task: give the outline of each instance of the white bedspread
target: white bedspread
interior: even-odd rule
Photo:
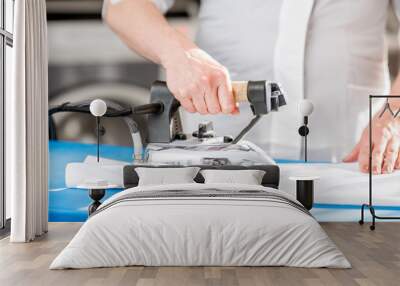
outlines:
[[[220,190],[264,190],[281,194],[282,192],[261,186],[208,184],[185,184],[185,185],[138,187],[118,193],[104,203],[106,207],[87,221],[69,244],[51,264],[50,269],[77,268],[106,267],[136,265],[157,266],[202,266],[207,265],[230,266],[281,266],[349,268],[350,264],[312,216],[288,204],[255,198],[196,198],[173,198],[129,200],[112,204],[112,202],[132,192],[175,190],[201,190],[212,188]]]

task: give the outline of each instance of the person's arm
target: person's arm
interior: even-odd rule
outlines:
[[[198,112],[202,114],[210,113],[214,114],[219,112],[232,113],[236,111],[229,74],[225,68],[206,53],[198,48],[194,43],[172,27],[168,23],[157,7],[149,0],[123,0],[115,4],[109,3],[103,17],[107,23],[131,49],[148,59],[163,66],[166,70],[166,78],[168,87],[184,108],[190,112]]]
[[[374,117],[372,123],[372,144],[373,148],[372,157],[372,169],[374,174],[391,173],[395,170],[400,168],[400,114],[397,114],[397,118],[395,118],[387,111],[380,117],[383,110],[382,108]],[[354,162],[358,160],[361,172],[369,172],[369,127],[366,127],[362,134],[360,141],[353,150],[344,160],[346,162]],[[393,84],[391,94],[394,95],[400,95],[400,73]],[[390,106],[395,115],[400,109],[400,99],[389,99]]]
[[[383,110],[380,110],[374,117],[372,123],[372,131],[373,135],[372,142],[373,147],[372,160],[372,169],[374,174],[391,173],[395,170],[400,168],[400,114],[397,114],[397,118],[393,118],[389,113],[385,113],[382,117],[379,117]],[[369,172],[369,126],[367,126],[363,132],[360,140],[353,150],[344,160],[346,162],[359,162],[360,170],[364,172]],[[391,95],[400,95],[400,72],[398,75],[392,86]],[[400,20],[400,0],[391,0],[391,3],[398,20]],[[400,99],[390,99],[389,101],[392,109],[396,113],[400,108]]]

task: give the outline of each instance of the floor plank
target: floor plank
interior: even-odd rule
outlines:
[[[377,230],[373,232],[369,230],[368,225],[360,226],[354,223],[325,223],[321,224],[331,238],[345,254],[352,264],[353,268],[348,270],[336,269],[313,269],[274,267],[129,267],[77,270],[67,270],[49,271],[48,267],[57,254],[64,248],[80,227],[81,223],[50,223],[49,233],[29,244],[10,244],[7,238],[0,240],[0,285],[5,286],[27,285],[32,286],[52,285],[63,286],[82,285],[86,286],[97,285],[176,286],[186,285],[201,286],[215,286],[219,285],[236,286],[299,285],[309,286],[330,285],[362,286],[399,285],[400,261],[400,224],[395,222],[391,223],[384,223],[377,224]]]

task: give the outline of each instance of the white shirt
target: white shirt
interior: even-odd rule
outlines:
[[[310,98],[315,106],[315,111],[310,118],[309,155],[311,159],[338,161],[355,145],[368,121],[368,94],[387,94],[390,86],[386,57],[387,52],[384,39],[388,5],[393,2],[399,15],[399,0],[251,0],[203,0],[201,5],[199,28],[197,35],[197,44],[230,70],[232,80],[253,80],[266,79],[280,82],[288,97],[288,106],[278,113],[265,116],[252,131],[247,138],[269,151],[274,157],[295,159],[301,156],[301,138],[296,132],[302,121],[297,109],[298,104],[302,98]],[[212,119],[218,133],[236,135],[252,116],[248,108],[241,108],[241,115],[237,117],[217,116],[183,116],[184,124],[190,130],[194,129],[197,122]],[[152,0],[164,10],[172,5],[172,0]]]
[[[231,78],[239,80],[250,79],[273,79],[274,75],[274,68],[273,70],[275,44],[278,36],[280,10],[282,1],[280,0],[269,0],[259,1],[257,7],[245,9],[243,7],[242,1],[222,0],[217,1],[213,0],[204,0],[202,3],[199,15],[199,22],[196,41],[200,47],[215,57],[229,70]],[[221,16],[227,13],[227,7],[229,7],[229,17]]]

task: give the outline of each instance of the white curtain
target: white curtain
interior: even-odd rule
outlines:
[[[48,222],[48,122],[47,114],[48,106],[48,76],[46,11],[45,0],[16,0],[15,4],[14,49],[13,91],[10,97],[6,98],[6,187],[11,189],[11,233],[10,242],[28,242],[47,232]]]

